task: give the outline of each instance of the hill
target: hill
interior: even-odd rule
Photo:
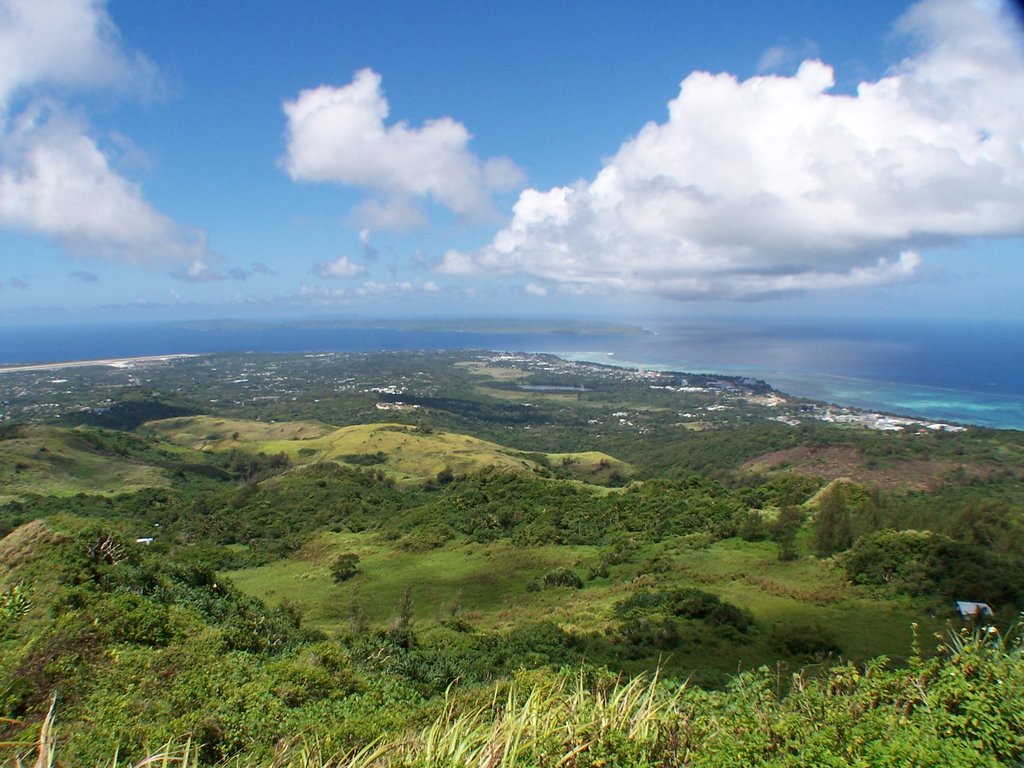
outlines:
[[[40,495],[65,496],[81,493],[113,494],[150,487],[166,487],[170,482],[160,468],[140,461],[97,440],[97,431],[76,430],[40,425],[18,425],[6,428],[0,434],[0,503],[33,494]]]
[[[510,472],[542,472],[553,465],[572,477],[594,481],[607,480],[613,476],[621,482],[633,471],[628,465],[611,456],[595,451],[549,454],[519,451],[467,435],[402,423],[389,422],[334,428],[322,423],[304,421],[267,424],[255,421],[197,416],[147,422],[142,429],[173,444],[203,451],[224,452],[240,448],[269,455],[280,453],[297,465],[329,461],[351,466],[371,466],[397,481],[420,483],[441,475],[465,475],[489,467]]]
[[[206,357],[175,362],[149,374],[146,391],[115,393],[122,371],[79,369],[61,404],[22,384],[12,410],[25,417],[0,432],[0,629],[0,735],[13,762],[40,758],[70,765],[172,759],[187,765],[432,764],[472,760],[504,765],[1011,764],[1024,756],[1014,719],[1021,709],[1020,646],[1012,625],[1024,598],[1024,437],[1015,433],[914,424],[889,433],[868,428],[878,420],[815,421],[822,410],[746,380],[679,373],[624,371],[535,355],[476,353]],[[69,410],[87,420],[106,414],[112,400],[146,405],[122,410],[130,430],[62,426]],[[985,601],[993,610],[975,630],[956,612],[956,600]],[[56,731],[48,716],[56,692]]]

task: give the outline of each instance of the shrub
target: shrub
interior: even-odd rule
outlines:
[[[333,579],[336,583],[341,583],[350,579],[357,575],[360,571],[358,564],[360,558],[354,553],[342,553],[335,558],[330,567],[331,574]]]
[[[789,625],[773,633],[773,641],[780,651],[790,657],[811,658],[841,654],[842,650],[834,633],[830,630],[819,625]]]
[[[849,579],[855,584],[870,585],[893,585],[912,594],[928,591],[934,588],[925,575],[925,565],[932,547],[933,534],[929,532],[883,530],[860,538],[847,554],[843,562]]]
[[[1021,582],[1019,561],[1011,557],[1004,557],[978,545],[956,541],[942,535],[925,532],[883,530],[860,538],[843,559],[848,578],[855,584],[886,586],[912,595],[934,594],[961,599],[965,596],[994,603],[1017,603],[1024,592],[1024,586]]]
[[[674,590],[645,590],[636,592],[628,598],[616,604],[614,611],[616,616],[636,622],[638,616],[659,614],[666,616],[698,620],[725,627],[731,627],[741,633],[746,633],[754,623],[749,612],[721,599],[716,595],[693,588],[681,588]]]
[[[545,587],[569,587],[579,589],[583,588],[583,581],[579,574],[572,569],[564,568],[560,568],[546,574],[543,579]]]

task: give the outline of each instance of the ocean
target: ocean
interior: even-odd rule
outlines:
[[[626,366],[722,373],[760,378],[782,392],[828,402],[903,415],[1007,429],[1024,429],[1024,323],[970,321],[827,321],[817,322],[745,321],[714,321],[657,327],[653,335],[630,340],[632,349],[566,351],[565,356]]]
[[[606,328],[581,326],[580,332],[543,332],[543,326],[488,330],[433,330],[415,325],[388,327],[353,327],[330,323],[247,324],[211,323],[0,328],[0,364],[68,361],[168,354],[237,351],[272,352],[484,349],[554,353],[564,357],[630,367],[741,375],[764,380],[782,392],[845,405],[911,416],[1001,428],[1024,429],[1024,322],[969,321],[785,321],[743,319],[646,324],[647,333],[616,333]]]

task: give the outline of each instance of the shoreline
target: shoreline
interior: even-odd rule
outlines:
[[[131,357],[44,363],[0,366],[0,374],[8,373],[59,370],[64,368],[97,367],[101,366],[122,368],[141,363],[164,362],[175,359],[200,357],[202,353],[178,353],[163,355],[139,356]]]
[[[1021,403],[1021,398],[1014,395],[884,380],[822,372],[798,372],[774,371],[749,366],[691,367],[670,363],[645,363],[617,358],[615,353],[587,351],[554,352],[564,360],[592,363],[630,369],[750,378],[763,381],[779,394],[863,412],[898,417],[951,423],[978,428],[1018,431],[1024,431],[1024,406],[1017,406],[1015,415],[1007,417],[1010,408]],[[837,391],[836,385],[847,385]],[[993,419],[992,413],[1002,411]],[[820,386],[827,381],[831,386]]]
[[[1002,393],[987,393],[919,384],[900,383],[819,372],[794,373],[781,370],[767,370],[753,366],[726,366],[712,368],[706,365],[689,366],[677,363],[646,363],[627,358],[629,353],[558,348],[542,345],[522,347],[538,354],[552,354],[571,362],[587,362],[619,368],[630,368],[752,378],[761,380],[782,394],[864,411],[994,429],[1024,431],[1024,404],[1018,396]],[[66,369],[93,367],[128,368],[149,363],[160,363],[209,355],[210,351],[197,353],[178,353],[37,363],[0,365],[0,374],[55,371]],[[271,351],[258,354],[277,354]]]

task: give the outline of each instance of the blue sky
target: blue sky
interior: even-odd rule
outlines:
[[[1014,15],[994,0],[926,0],[922,2],[647,2],[638,7],[612,2],[323,2],[0,0],[0,324],[227,317],[374,316],[564,316],[632,320],[712,315],[1022,317],[1024,305],[1024,48]]]

